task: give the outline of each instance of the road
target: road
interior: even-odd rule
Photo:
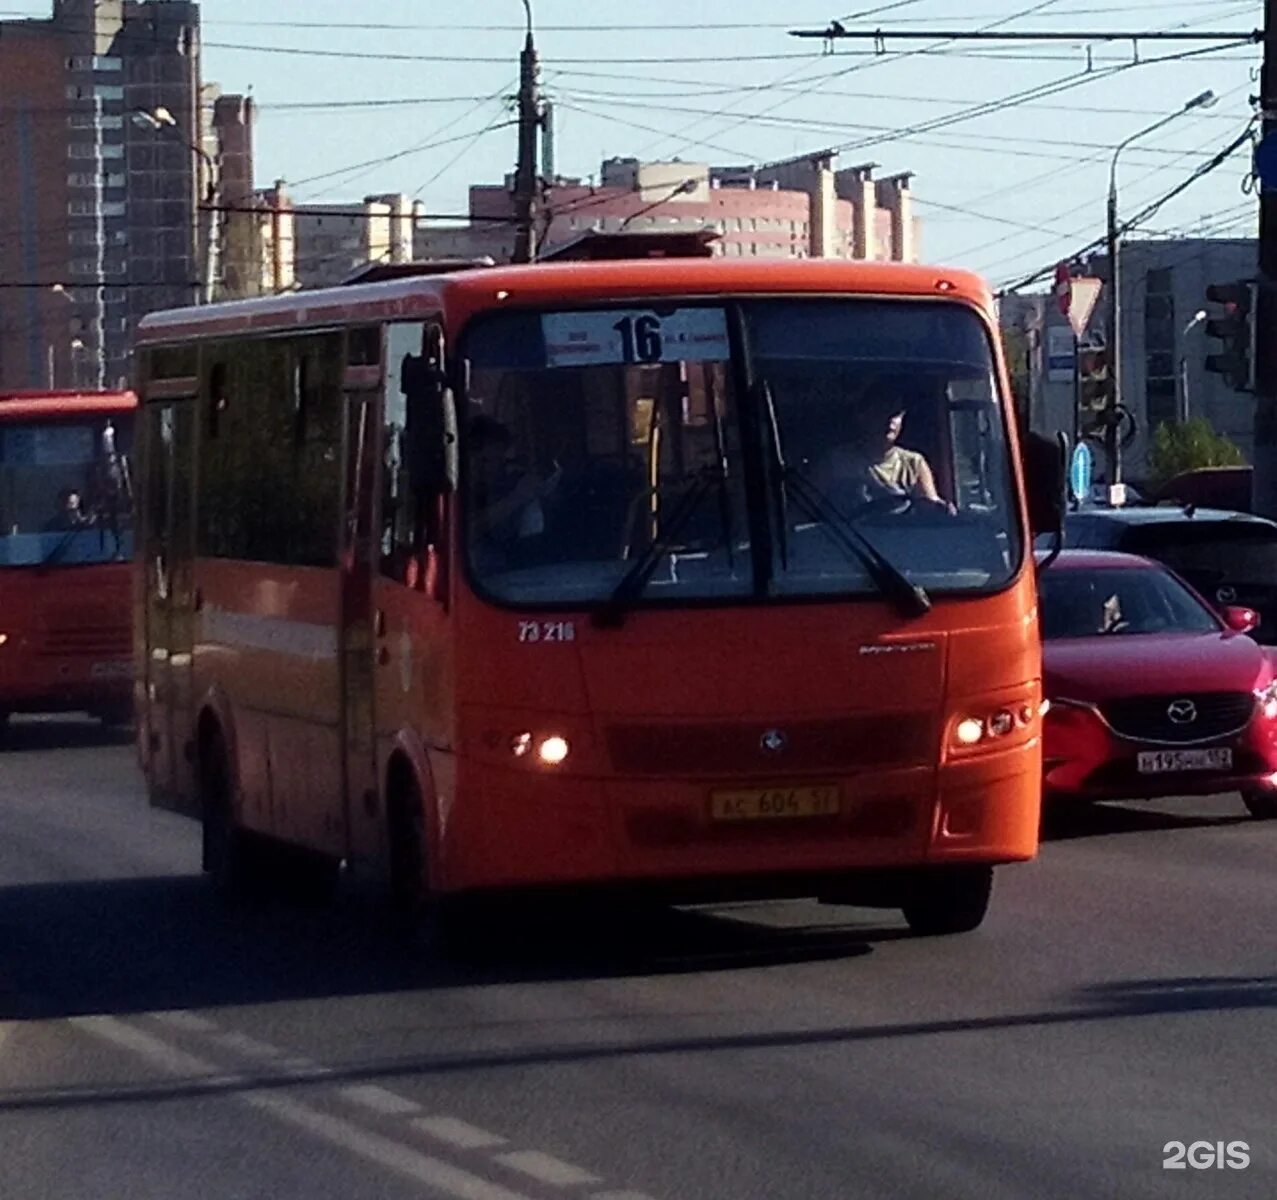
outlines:
[[[1277,1193],[1277,826],[1249,821],[1229,798],[1103,810],[1057,823],[1037,863],[1001,872],[986,926],[961,939],[910,939],[895,915],[796,903],[637,914],[594,910],[465,965],[439,963],[388,929],[375,898],[352,889],[329,908],[279,900],[241,910],[219,907],[197,874],[198,832],[188,821],[146,809],[128,741],[71,720],[16,723],[0,775],[0,1196],[17,1200],[429,1197],[445,1200],[844,1200],[890,1198],[1274,1197]],[[1163,1169],[1166,1142],[1247,1142],[1249,1167]]]

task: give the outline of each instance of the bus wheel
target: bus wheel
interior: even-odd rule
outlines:
[[[227,898],[244,896],[262,879],[260,856],[249,835],[235,824],[231,772],[225,744],[220,732],[210,731],[202,738],[199,772],[202,825],[202,850],[203,868],[209,875],[217,892]]]
[[[391,902],[397,920],[414,932],[426,913],[429,896],[426,869],[424,812],[420,794],[409,768],[400,762],[391,768],[387,800],[389,833]]]
[[[981,924],[986,914],[991,894],[993,871],[992,866],[963,866],[925,869],[919,872],[902,909],[912,932],[924,936],[948,935],[972,931]]]
[[[1253,789],[1242,793],[1243,802],[1251,815],[1258,819],[1277,819],[1277,791]]]

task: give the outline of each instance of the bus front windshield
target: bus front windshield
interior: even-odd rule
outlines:
[[[80,416],[66,419],[0,424],[0,567],[78,565],[120,561],[131,558],[133,545],[130,463],[132,420],[127,416],[88,418]]]
[[[499,315],[479,322],[465,339],[468,385],[461,421],[466,549],[471,577],[481,595],[511,605],[681,601],[879,595],[892,579],[929,594],[982,592],[1007,585],[1020,565],[1024,550],[989,337],[977,314],[958,304],[926,301],[779,299]]]

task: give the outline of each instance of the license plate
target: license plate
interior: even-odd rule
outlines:
[[[1233,759],[1231,749],[1210,749],[1142,752],[1138,755],[1138,771],[1142,774],[1154,774],[1171,772],[1228,770],[1232,768]]]
[[[840,788],[832,785],[755,788],[712,791],[711,796],[711,816],[713,820],[726,822],[739,821],[815,818],[837,815],[841,808]]]

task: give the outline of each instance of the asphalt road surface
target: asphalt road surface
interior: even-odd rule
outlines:
[[[352,888],[328,907],[283,899],[228,911],[199,878],[196,826],[146,808],[128,740],[76,721],[17,722],[0,761],[0,1196],[8,1200],[433,1197],[449,1200],[847,1200],[881,1198],[1277,1197],[1277,825],[1250,821],[1235,798],[1101,809],[1054,821],[1039,861],[1000,872],[991,916],[975,935],[912,939],[894,914],[793,903],[639,913],[596,908],[515,931],[476,963],[446,964],[392,932],[375,897]]]

